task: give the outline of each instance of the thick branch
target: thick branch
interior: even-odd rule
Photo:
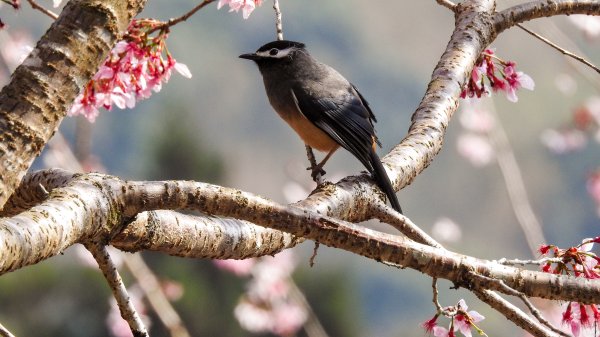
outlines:
[[[511,7],[495,14],[494,19],[494,27],[497,34],[520,23],[539,18],[560,15],[585,14],[590,15],[600,15],[600,3],[596,0],[539,0]]]
[[[17,186],[34,159],[38,155],[57,128],[83,85],[89,81],[116,41],[126,29],[130,21],[144,6],[145,0],[126,1],[114,0],[99,1],[93,0],[73,0],[66,5],[60,16],[41,39],[28,57],[13,73],[10,83],[4,87],[0,93],[0,206],[1,208]]]
[[[192,216],[164,210],[142,212],[119,234],[110,241],[112,245],[122,250],[133,252],[143,250],[159,251],[171,255],[184,257],[230,259],[241,259],[276,254],[285,249],[294,247],[304,240],[280,231],[257,226],[248,222],[225,218],[220,218],[208,216]]]
[[[444,249],[426,246],[405,238],[382,233],[293,206],[284,206],[250,193],[209,184],[184,181],[142,182],[125,182],[113,177],[97,174],[75,176],[67,186],[52,190],[45,202],[12,218],[0,221],[0,271],[4,272],[22,267],[57,254],[73,243],[103,240],[114,238],[129,219],[139,212],[162,208],[179,209],[193,209],[209,214],[233,217],[283,231],[364,256],[371,259],[418,270],[430,276],[449,280],[459,286],[467,288],[480,287],[477,275],[500,280],[508,286],[528,296],[588,303],[600,303],[600,281],[569,277],[519,269],[450,252]],[[182,238],[175,246],[192,247],[197,244],[194,237]],[[505,291],[502,287],[491,285],[492,290]],[[33,175],[49,174],[45,171]]]

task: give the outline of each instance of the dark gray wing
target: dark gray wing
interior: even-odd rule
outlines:
[[[374,140],[376,140],[374,128],[372,122],[373,116],[372,112],[366,103],[358,93],[356,95],[350,91],[338,97],[315,97],[298,88],[292,88],[292,95],[299,110],[306,118],[327,134],[339,144],[354,155],[367,168],[369,172],[373,172],[373,166],[370,158]]]

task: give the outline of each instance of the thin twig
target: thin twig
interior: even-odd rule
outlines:
[[[179,17],[170,19],[166,22],[153,28],[153,29],[149,30],[147,34],[150,34],[158,30],[164,30],[181,22],[186,20],[193,15],[199,10],[206,6],[207,5],[215,1],[216,0],[205,0],[199,4],[188,12],[183,15]]]
[[[313,254],[311,256],[309,260],[309,266],[312,267],[314,266],[320,244],[320,243],[315,241],[313,250]]]
[[[438,300],[438,296],[439,294],[437,286],[437,278],[433,277],[435,278],[432,278],[432,286],[433,296],[432,300],[436,308],[438,314],[441,314],[443,311],[443,309],[440,304]]]
[[[544,337],[557,336],[553,331],[549,331],[546,326],[534,320],[520,309],[494,292],[489,290],[482,290],[478,288],[473,290],[474,294],[481,300],[489,305],[494,309],[504,315],[508,319],[532,335],[538,337]]]
[[[521,24],[517,24],[517,26],[531,35],[535,37],[541,41],[565,55],[570,57],[588,66],[593,69],[600,74],[600,69],[596,66],[584,58],[569,51],[557,45],[551,41],[544,37],[532,31],[525,27]]]
[[[118,271],[111,258],[105,245],[94,243],[86,244],[86,248],[90,251],[97,262],[101,270],[110,286],[119,308],[122,318],[126,320],[129,325],[133,335],[138,336],[149,337],[148,333],[140,317],[131,301],[126,288]]]
[[[28,0],[29,3],[32,8],[40,11],[54,20],[58,19],[58,15],[51,11],[40,5],[34,0]]]
[[[571,337],[561,330],[553,326],[549,321],[545,319],[541,313],[531,302],[524,294],[510,287],[504,282],[501,280],[491,278],[471,272],[470,274],[475,277],[482,279],[486,282],[493,283],[504,289],[507,294],[518,297],[527,307],[533,316],[542,324],[556,333],[562,336],[567,337]]]
[[[436,0],[438,4],[439,4],[453,11],[455,11],[457,5],[451,1],[449,0]]]
[[[541,27],[542,31],[545,35],[549,35],[554,38],[553,39],[561,41],[561,44],[567,44],[568,48],[581,55],[585,58],[589,58],[584,51],[580,49],[574,41],[566,34],[560,29],[557,26],[553,21],[549,21]],[[597,90],[600,90],[600,78],[592,73],[585,71],[579,66],[574,66],[581,64],[576,60],[571,58],[567,58],[567,64],[571,66],[574,70],[595,86]]]
[[[12,333],[5,328],[1,323],[0,326],[0,336],[3,337],[15,337]]]
[[[174,309],[162,290],[159,281],[151,269],[145,263],[140,254],[129,254],[124,256],[124,261],[125,265],[136,279],[143,291],[151,306],[165,327],[169,330],[171,337],[189,337],[190,334],[184,325],[180,317]]]
[[[276,20],[276,28],[277,40],[283,40],[282,16],[282,15],[279,4],[279,0],[274,0],[274,3],[273,8],[275,12]]]

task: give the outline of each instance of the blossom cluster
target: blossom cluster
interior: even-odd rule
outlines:
[[[509,61],[505,61],[497,57],[492,49],[486,49],[480,56],[476,62],[468,82],[461,93],[461,98],[474,97],[480,98],[484,95],[488,96],[491,94],[490,87],[493,92],[503,91],[510,102],[518,102],[516,91],[521,88],[533,90],[535,85],[533,79],[529,76],[520,71],[517,71],[515,62]]]
[[[268,333],[280,336],[293,336],[304,324],[308,318],[308,312],[306,307],[298,298],[297,289],[290,277],[295,267],[293,257],[290,252],[286,250],[272,257],[264,257],[257,259],[235,260],[216,260],[215,263],[219,268],[230,271],[238,276],[251,276],[246,292],[240,299],[234,311],[235,316],[243,328],[254,333]]]
[[[584,239],[580,245],[566,249],[562,249],[552,245],[543,245],[538,249],[543,256],[553,258],[542,266],[542,271],[555,274],[561,274],[590,279],[596,279],[600,278],[600,258],[592,252],[593,244],[600,242],[600,237]],[[598,306],[594,304],[584,304],[576,302],[568,302],[562,315],[562,323],[569,327],[574,337],[578,337],[583,329],[589,329],[596,326],[600,321],[600,311]]]
[[[137,101],[150,97],[152,93],[160,91],[163,83],[168,81],[173,70],[190,79],[191,74],[186,65],[177,62],[168,51],[166,47],[167,29],[158,29],[163,23],[152,19],[134,19],[128,29],[122,40],[117,43],[104,63],[76,99],[68,114],[70,116],[83,115],[92,123],[99,114],[99,108],[103,107],[110,111],[113,105],[121,109],[134,107]],[[154,30],[158,31],[156,35],[151,35]],[[166,59],[162,56],[166,53]]]
[[[237,12],[242,8],[242,14],[244,19],[247,19],[257,6],[261,5],[263,0],[219,0],[217,7],[219,9],[228,4],[231,12],[233,11]]]
[[[475,324],[486,318],[476,311],[467,311],[468,307],[463,298],[454,306],[450,306],[442,308],[441,313],[437,313],[429,320],[428,320],[421,325],[427,333],[431,333],[436,337],[455,337],[457,330],[466,337],[472,337],[471,328],[475,329],[480,335],[488,336]],[[450,319],[450,323],[448,328],[438,325],[437,319],[442,315]]]

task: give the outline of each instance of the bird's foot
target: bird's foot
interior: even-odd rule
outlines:
[[[323,177],[326,173],[326,171],[319,165],[315,165],[317,166],[312,166],[307,168],[307,170],[310,170],[312,179],[318,184],[316,185],[321,185],[323,182]]]

